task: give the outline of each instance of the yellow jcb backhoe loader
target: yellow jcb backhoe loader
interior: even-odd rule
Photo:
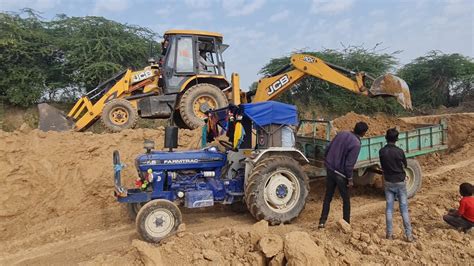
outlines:
[[[162,44],[162,57],[158,65],[153,60],[151,65],[139,71],[126,70],[107,80],[79,99],[67,115],[62,117],[59,111],[46,104],[39,105],[40,115],[40,129],[61,131],[71,129],[82,132],[100,118],[102,122],[108,130],[115,132],[134,127],[138,118],[168,118],[173,114],[173,119],[179,127],[193,129],[202,125],[206,110],[226,107],[228,103],[226,92],[230,88],[230,84],[225,77],[225,69],[222,54],[229,45],[223,44],[223,36],[218,33],[202,31],[180,30],[170,30],[165,32]]]
[[[202,125],[206,111],[227,106],[230,100],[234,104],[272,100],[307,76],[312,76],[330,82],[355,93],[370,96],[386,96],[397,97],[398,102],[405,108],[411,109],[410,93],[406,82],[390,74],[374,79],[363,72],[354,72],[312,56],[303,54],[294,54],[288,65],[271,75],[260,80],[255,91],[245,93],[240,88],[239,74],[232,73],[231,83],[226,80],[225,66],[222,54],[228,47],[223,41],[223,37],[220,33],[188,30],[170,30],[164,33],[162,56],[159,65],[152,61],[151,65],[139,71],[126,70],[99,85],[98,87],[79,99],[66,117],[60,117],[58,111],[47,105],[40,105],[40,130],[62,130],[73,129],[79,131],[85,130],[100,118],[107,129],[114,132],[134,127],[138,118],[172,118],[178,127],[194,129]],[[373,82],[369,90],[365,86],[367,79]]]

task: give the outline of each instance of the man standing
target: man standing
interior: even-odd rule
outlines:
[[[408,210],[408,205],[406,185],[405,181],[406,177],[405,169],[407,166],[407,161],[403,150],[397,147],[395,144],[398,139],[399,132],[394,128],[387,130],[385,138],[386,138],[387,144],[379,152],[380,161],[383,171],[386,202],[386,235],[387,239],[393,239],[393,227],[392,223],[394,199],[397,197],[405,231],[406,241],[410,243],[414,241]]]
[[[360,138],[364,136],[368,129],[368,125],[364,122],[358,122],[355,126],[353,132],[345,131],[338,133],[331,142],[326,150],[325,157],[325,165],[327,170],[326,189],[322,212],[321,215],[318,228],[324,228],[327,220],[330,209],[330,205],[336,188],[337,187],[343,200],[343,219],[348,223],[350,223],[350,200],[349,189],[353,184],[352,178],[353,170],[361,148]]]

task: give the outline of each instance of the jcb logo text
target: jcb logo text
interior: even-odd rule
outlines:
[[[288,75],[285,75],[279,79],[273,83],[273,84],[268,87],[268,91],[267,94],[270,95],[271,95],[280,89],[286,84],[289,82],[289,78]]]

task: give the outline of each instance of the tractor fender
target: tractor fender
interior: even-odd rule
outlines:
[[[301,151],[295,148],[291,147],[271,147],[271,148],[260,150],[255,158],[253,159],[252,160],[254,164],[258,162],[260,160],[269,156],[275,155],[290,156],[292,157],[299,162],[303,164],[309,163],[309,161]]]
[[[272,147],[267,149],[259,150],[257,154],[254,158],[247,158],[245,161],[245,184],[252,170],[254,165],[261,160],[270,156],[288,156],[293,158],[299,162],[302,165],[309,163],[309,161],[303,153],[299,150],[295,148],[291,147]]]

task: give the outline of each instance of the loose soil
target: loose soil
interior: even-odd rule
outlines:
[[[124,206],[116,202],[113,196],[112,150],[120,150],[123,162],[129,166],[124,170],[127,184],[131,184],[136,175],[133,164],[134,157],[142,151],[143,139],[154,139],[157,149],[162,149],[163,130],[138,129],[111,134],[41,132],[24,126],[13,132],[0,132],[0,256],[0,265],[24,264],[55,265],[75,264],[92,265],[187,265],[191,264],[204,265],[281,265],[285,263],[296,265],[309,260],[324,264],[448,264],[469,265],[474,259],[474,233],[465,234],[449,228],[440,217],[449,208],[457,207],[459,183],[474,181],[474,114],[453,114],[444,116],[407,118],[402,120],[386,117],[381,120],[367,118],[373,134],[381,134],[389,127],[399,126],[401,130],[410,129],[411,123],[422,124],[436,123],[442,118],[448,119],[450,143],[450,151],[421,157],[424,174],[423,188],[410,202],[410,212],[417,242],[404,243],[401,218],[395,214],[395,241],[385,240],[385,202],[381,190],[369,187],[355,187],[352,192],[352,223],[349,229],[338,226],[342,214],[340,197],[335,196],[326,229],[316,230],[324,192],[324,180],[311,181],[311,191],[304,211],[291,225],[269,226],[264,222],[257,223],[247,212],[238,213],[225,206],[217,206],[200,210],[182,209],[186,229],[159,245],[152,245],[139,240],[133,221],[129,219]],[[180,133],[180,149],[198,148],[200,143],[200,131],[182,131]],[[350,129],[362,116],[351,114],[333,122],[338,130]],[[294,248],[295,239],[301,239],[300,248]],[[284,244],[281,252],[279,242],[279,236]],[[264,254],[262,246],[268,244]],[[266,254],[277,254],[268,258]]]

